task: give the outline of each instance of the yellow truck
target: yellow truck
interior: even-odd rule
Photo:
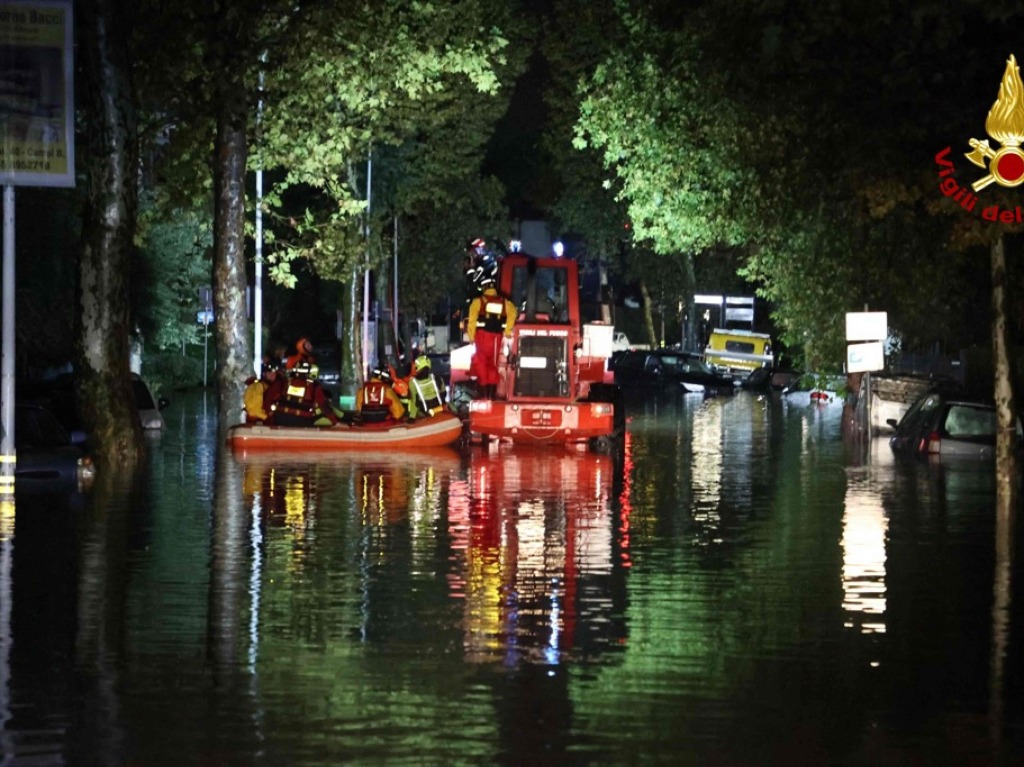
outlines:
[[[770,335],[746,330],[715,328],[711,334],[704,352],[705,362],[712,367],[740,373],[754,371],[761,368],[772,368],[774,361]]]

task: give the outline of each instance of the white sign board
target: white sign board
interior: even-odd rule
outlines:
[[[859,312],[846,314],[846,341],[878,341],[886,339],[888,335],[887,312]]]
[[[885,366],[883,344],[880,340],[864,343],[850,344],[847,348],[847,373],[869,372],[883,370]]]

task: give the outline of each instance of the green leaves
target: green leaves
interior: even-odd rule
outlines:
[[[363,228],[365,190],[365,161],[373,146],[379,162],[404,164],[405,177],[381,190],[378,180],[386,169],[377,166],[373,194],[388,215],[425,197],[444,193],[444,177],[475,170],[459,158],[460,136],[448,140],[437,128],[453,126],[453,116],[464,117],[454,106],[493,96],[498,90],[508,40],[496,27],[483,25],[497,4],[486,0],[470,0],[448,4],[377,0],[357,6],[338,4],[316,7],[297,26],[287,45],[272,52],[266,74],[268,96],[262,129],[261,156],[268,168],[280,167],[283,173],[273,192],[282,201],[290,189],[293,206],[298,192],[309,199],[306,223],[279,253],[275,280],[287,274],[287,265],[301,255],[323,274],[340,275],[365,257],[366,245],[353,235]],[[436,160],[423,150],[423,135],[436,139],[430,151],[444,150]],[[371,232],[382,232],[383,225],[371,225]],[[485,139],[474,137],[477,148]],[[408,148],[397,153],[388,148]]]

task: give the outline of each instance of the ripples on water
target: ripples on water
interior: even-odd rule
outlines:
[[[430,451],[415,455],[233,455],[218,445],[215,421],[202,397],[177,397],[141,483],[115,477],[86,498],[21,498],[0,529],[0,738],[5,764],[476,764],[661,763],[715,765],[814,764],[1012,764],[1021,747],[1020,602],[1010,587],[1020,579],[1019,532],[997,564],[991,470],[975,464],[935,467],[895,461],[881,438],[865,453],[839,439],[839,407],[743,393],[732,397],[630,403],[628,436],[622,454],[498,448]]]

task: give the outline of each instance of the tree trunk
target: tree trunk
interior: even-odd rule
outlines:
[[[600,318],[602,322],[608,325],[614,325],[614,318],[612,314],[612,308],[613,304],[608,275],[608,270],[604,256],[599,256],[597,260],[597,266],[599,274],[599,293],[601,317]]]
[[[646,282],[641,281],[640,285],[641,293],[643,300],[643,313],[646,332],[647,332],[648,342],[652,349],[659,347],[657,336],[654,328],[651,297]]]
[[[245,181],[247,154],[248,101],[244,78],[246,63],[242,57],[246,47],[237,48],[234,40],[247,38],[247,29],[234,29],[232,14],[223,13],[213,28],[215,38],[210,42],[219,74],[215,82],[217,112],[213,164],[215,207],[214,216],[212,280],[215,318],[214,331],[219,425],[223,427],[239,422],[242,418],[244,381],[251,371],[251,343],[246,310],[245,212]]]
[[[994,369],[994,397],[997,420],[996,463],[997,508],[1014,508],[1017,491],[1016,482],[1016,410],[1013,395],[1007,333],[1006,305],[1006,284],[1007,280],[1004,236],[1000,235],[991,248],[992,293],[992,309],[993,319],[992,334]]]
[[[115,0],[89,0],[80,6],[81,52],[85,82],[82,92],[90,95],[87,105],[88,145],[88,197],[84,214],[76,338],[76,365],[80,415],[84,427],[93,437],[95,458],[101,467],[126,467],[136,464],[143,451],[142,428],[134,402],[129,370],[129,277],[137,208],[137,151],[134,103],[128,76],[127,38],[116,27],[125,14]]]
[[[340,394],[347,396],[354,396],[362,383],[362,376],[360,370],[357,334],[361,332],[358,313],[355,308],[358,304],[355,293],[357,282],[357,275],[353,272],[352,281],[342,286],[340,293],[342,312],[344,319],[341,341]]]
[[[867,404],[861,401],[861,395],[864,377],[864,372],[857,373],[848,373],[846,377],[847,392],[843,402],[843,407],[841,423],[841,432],[843,437],[852,440],[860,440],[870,433],[870,423],[866,432],[860,417]]]

